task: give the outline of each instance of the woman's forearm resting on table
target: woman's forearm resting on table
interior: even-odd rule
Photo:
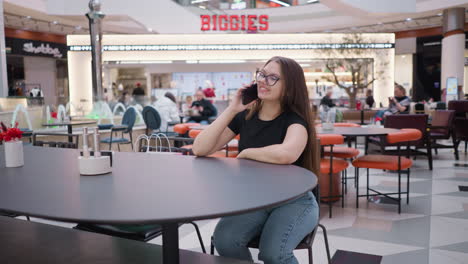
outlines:
[[[225,144],[236,135],[229,129],[226,129],[228,125],[237,113],[227,108],[218,118],[198,135],[194,141],[192,150],[195,156],[204,156],[209,155],[217,150]]]
[[[280,143],[275,145],[271,145],[266,147],[258,148],[252,148],[246,149],[239,153],[238,158],[250,159],[263,162],[277,164],[291,164],[295,162],[298,158],[298,156],[288,151]]]

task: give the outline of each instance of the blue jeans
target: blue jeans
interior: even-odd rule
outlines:
[[[214,236],[214,243],[218,253],[222,256],[252,261],[252,257],[247,245],[252,239],[261,234],[259,248],[260,252],[258,257],[266,264],[297,264],[298,262],[293,253],[293,251],[303,238],[317,226],[319,210],[316,199],[312,193],[308,192],[307,194],[295,200],[283,205],[274,208],[261,210],[245,214],[221,218],[215,229]]]

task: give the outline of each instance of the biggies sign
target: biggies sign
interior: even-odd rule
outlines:
[[[8,50],[11,50],[11,54],[23,55],[30,56],[37,56],[57,58],[66,58],[67,51],[67,47],[65,44],[50,42],[39,41],[22,39],[10,38],[6,38],[6,46]]]
[[[204,31],[255,31],[267,31],[269,27],[268,15],[217,15],[201,15],[201,30]]]

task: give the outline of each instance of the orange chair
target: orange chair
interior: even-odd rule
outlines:
[[[355,123],[334,123],[334,126],[337,127],[360,127],[360,125]]]
[[[360,125],[355,123],[333,123],[334,127],[360,127]],[[318,124],[315,126],[321,127],[322,125],[323,124]]]
[[[198,123],[180,123],[182,124],[178,124],[174,125],[174,132],[178,133],[181,136],[187,135],[187,132],[189,132],[190,128],[196,126],[200,126],[200,124]]]
[[[320,134],[316,136],[320,141],[321,148],[327,146],[330,148],[330,158],[321,158],[320,165],[320,174],[319,180],[320,192],[325,195],[320,196],[323,198],[324,202],[328,202],[329,206],[329,217],[332,218],[332,203],[334,198],[341,198],[342,202],[342,207],[344,207],[344,196],[343,192],[344,186],[344,182],[341,178],[341,191],[339,190],[339,185],[335,185],[338,187],[337,189],[333,189],[333,174],[343,173],[347,169],[349,165],[347,161],[340,159],[334,159],[334,145],[344,144],[344,138],[342,135],[328,134]],[[326,179],[322,177],[328,174],[328,185]]]
[[[203,131],[201,130],[190,130],[188,135],[189,135],[190,138],[195,138]]]
[[[351,161],[355,158],[360,154],[359,150],[351,147],[334,147],[333,150],[333,156],[339,158],[345,159],[345,160],[349,159]],[[344,174],[344,179],[343,177],[344,182],[345,194],[347,193],[347,180],[350,179],[357,179],[354,177],[348,177],[347,172],[345,169]],[[331,156],[331,148],[329,147],[324,147],[323,155],[326,156]]]
[[[407,194],[407,205],[409,202],[409,194],[410,184],[409,180],[410,176],[410,168],[412,165],[412,160],[401,155],[401,146],[406,143],[408,151],[409,149],[409,142],[421,139],[422,135],[421,131],[417,129],[402,129],[402,130],[387,135],[386,139],[388,143],[397,145],[397,156],[393,155],[367,155],[359,157],[352,162],[352,164],[356,169],[356,179],[357,183],[356,192],[356,207],[359,208],[359,197],[365,197],[369,200],[369,196],[374,196],[381,195],[398,202],[398,213],[401,214],[401,194]],[[398,193],[383,193],[369,187],[369,169],[375,169],[392,170],[398,172]],[[366,195],[359,195],[359,168],[367,168],[367,186]],[[404,169],[406,170],[407,178],[407,187],[406,192],[401,192],[401,175]],[[390,195],[398,195],[398,198],[391,197]],[[376,194],[369,194],[369,190],[375,193]]]

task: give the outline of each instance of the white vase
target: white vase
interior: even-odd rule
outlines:
[[[8,142],[4,142],[5,160],[6,167],[19,167],[24,165],[23,145],[23,141],[12,141]]]

